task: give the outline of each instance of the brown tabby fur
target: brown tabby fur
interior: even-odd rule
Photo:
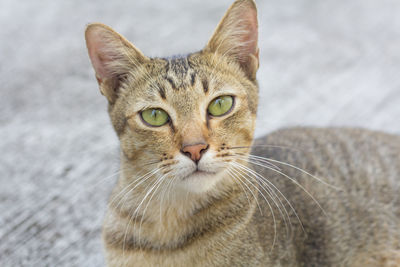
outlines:
[[[101,91],[109,101],[109,112],[112,123],[121,143],[121,175],[111,197],[103,229],[103,236],[108,266],[400,266],[400,137],[382,133],[356,129],[313,129],[301,128],[280,130],[252,143],[258,99],[258,86],[255,78],[258,64],[256,5],[252,0],[238,0],[230,8],[207,45],[202,51],[185,56],[169,58],[148,58],[124,38],[105,25],[93,23],[86,28],[86,39],[89,53]],[[229,94],[236,98],[231,112],[222,117],[212,117],[207,114],[207,106],[215,97]],[[181,147],[203,142],[210,145],[197,166],[204,172],[200,175],[190,174],[194,163],[181,153]],[[140,111],[149,108],[163,108],[172,119],[166,126],[150,127],[140,119]]]

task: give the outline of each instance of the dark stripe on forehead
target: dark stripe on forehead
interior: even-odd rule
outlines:
[[[167,62],[165,68],[166,73],[164,79],[169,82],[173,90],[174,89],[185,88],[189,83],[189,82],[193,85],[195,81],[195,78],[191,72],[187,56],[176,56],[172,57],[163,59]]]
[[[177,87],[174,82],[172,78],[167,76],[165,78],[170,84],[172,88],[172,89],[176,90],[177,88]]]
[[[185,77],[189,68],[188,62],[186,57],[180,57],[176,58],[172,58],[170,61],[170,67],[176,74],[177,75],[183,77],[181,78]]]
[[[196,65],[192,62],[191,57],[193,54],[189,54],[187,57],[187,61],[189,66],[189,68],[194,69],[196,68]]]
[[[168,59],[164,59],[166,62],[165,68],[165,72],[168,73],[169,72],[170,64]]]
[[[165,89],[161,86],[159,85],[157,88],[160,95],[162,99],[166,99]]]
[[[193,71],[191,74],[191,80],[190,83],[191,81],[191,86],[194,86],[196,78],[196,72]]]
[[[208,89],[209,85],[208,81],[205,77],[204,79],[203,77],[202,82],[204,93],[207,93],[209,88]]]
[[[165,74],[164,79],[169,82],[173,90],[174,89],[175,91],[176,87],[176,86],[172,78],[168,76],[168,74],[170,70],[171,64],[170,65],[170,60],[168,59],[163,59],[166,61],[165,70]],[[165,91],[164,92],[165,94]]]

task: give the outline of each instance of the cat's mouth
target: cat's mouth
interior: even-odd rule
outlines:
[[[185,179],[190,178],[199,178],[208,177],[216,175],[216,172],[205,171],[197,169],[185,177]]]

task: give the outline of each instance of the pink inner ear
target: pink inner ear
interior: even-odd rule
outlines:
[[[107,62],[111,61],[111,56],[107,55],[104,50],[105,50],[105,46],[106,38],[100,33],[94,30],[88,34],[87,39],[87,45],[91,61],[96,73],[97,78],[100,82],[110,76],[110,72],[108,71],[106,66]]]
[[[240,16],[246,25],[245,24],[246,31],[247,29],[246,34],[243,34],[242,39],[243,44],[245,44],[243,47],[244,51],[242,51],[242,56],[243,54],[246,58],[248,54],[252,54],[257,57],[258,51],[257,43],[258,37],[258,31],[257,14],[255,10],[250,8],[245,10],[247,12],[243,12]]]
[[[105,61],[101,59],[101,55],[100,55],[95,52],[94,51],[92,56],[91,54],[92,62],[93,66],[96,72],[96,76],[100,83],[103,79],[104,79],[108,77],[104,62]]]

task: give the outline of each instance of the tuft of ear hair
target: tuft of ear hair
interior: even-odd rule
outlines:
[[[219,54],[227,57],[235,61],[240,65],[242,69],[251,80],[255,80],[257,71],[259,66],[258,31],[257,10],[255,2],[252,0],[237,0],[231,5],[218,25],[207,45],[204,50]]]
[[[110,104],[115,102],[120,85],[121,80],[129,73],[132,73],[139,65],[144,63],[148,58],[143,55],[137,48],[122,36],[106,25],[99,23],[88,24],[85,33],[85,37],[90,59],[94,69],[101,93],[107,98]]]

